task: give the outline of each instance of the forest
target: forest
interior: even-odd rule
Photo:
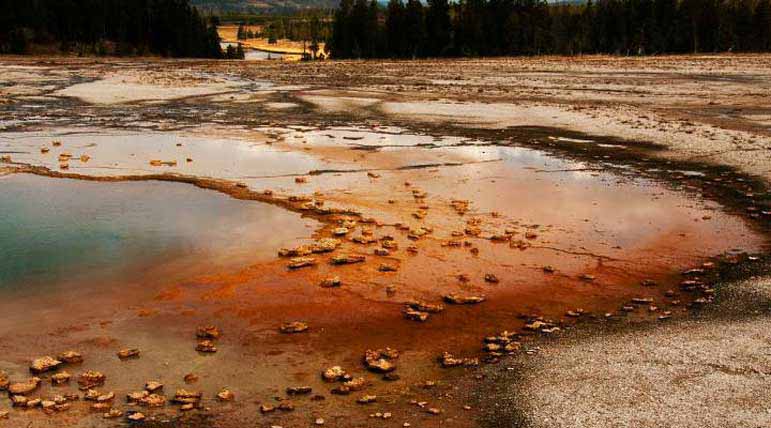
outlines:
[[[444,0],[428,0],[424,3],[418,0],[390,0],[384,8],[373,0],[342,0],[335,14],[332,35],[327,46],[333,58],[410,58],[456,56],[486,56],[560,54],[566,55],[593,54],[639,55],[723,52],[771,52],[771,0],[606,0],[550,4],[542,0],[462,0],[455,2]]]
[[[24,54],[33,49],[47,51],[54,50],[66,53],[106,55],[157,55],[175,57],[221,58],[224,54],[220,46],[220,39],[216,30],[216,19],[204,17],[185,0],[0,0],[0,53]]]

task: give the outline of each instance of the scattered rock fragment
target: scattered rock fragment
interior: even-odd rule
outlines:
[[[133,412],[127,415],[127,419],[132,422],[139,422],[143,421],[147,418],[146,417],[143,413],[139,412]]]
[[[103,418],[106,419],[113,419],[122,417],[124,413],[120,410],[119,409],[111,408],[109,411],[103,414]]]
[[[123,360],[139,358],[140,354],[140,350],[135,348],[132,348],[128,349],[123,349],[117,352],[117,355],[119,359]]]
[[[399,353],[396,349],[389,348],[374,350],[366,350],[364,357],[364,363],[368,370],[378,373],[387,373],[395,370],[396,368],[395,360],[399,358]]]
[[[57,368],[62,365],[62,362],[53,358],[49,356],[38,358],[32,361],[29,370],[34,374],[38,374],[53,370]]]
[[[328,382],[333,382],[338,381],[342,379],[346,376],[346,373],[342,367],[338,366],[334,366],[327,369],[322,372],[322,379]]]
[[[337,276],[333,277],[327,278],[321,281],[320,286],[320,287],[325,288],[333,288],[340,287],[341,285],[341,280],[339,276]]]
[[[390,265],[386,264],[382,264],[378,267],[378,271],[383,272],[395,272],[398,270],[397,267]]]
[[[311,257],[298,257],[296,258],[292,258],[288,267],[289,269],[294,270],[302,268],[307,267],[313,266],[317,264],[316,259]]]
[[[443,368],[460,367],[475,367],[479,365],[479,358],[456,358],[451,354],[445,351],[439,359],[441,364]]]
[[[5,371],[0,370],[0,391],[3,391],[7,389],[10,383],[8,375]]]
[[[291,334],[304,332],[308,330],[309,328],[308,324],[298,321],[293,321],[295,322],[290,322],[282,324],[280,328],[280,332],[286,334]]]
[[[446,302],[453,304],[460,304],[464,305],[471,304],[476,304],[484,302],[485,298],[482,296],[467,296],[454,294],[450,294],[443,297]]]
[[[214,340],[220,337],[220,333],[217,327],[213,325],[209,325],[205,326],[199,326],[196,331],[196,338],[203,339]]]
[[[405,303],[409,307],[417,311],[425,312],[430,313],[439,313],[444,310],[444,306],[439,304],[432,304],[420,301],[410,301]]]
[[[216,353],[218,350],[214,343],[210,340],[202,340],[200,341],[199,341],[196,347],[196,351],[203,353]]]
[[[297,386],[293,387],[290,387],[286,388],[286,393],[289,395],[306,395],[311,393],[312,391],[312,387],[308,386]]]
[[[231,401],[235,399],[235,394],[231,391],[227,389],[222,389],[217,395],[217,399],[220,401]]]
[[[362,255],[353,255],[346,254],[340,255],[334,256],[331,260],[332,265],[340,265],[360,263],[364,262],[366,258]]]
[[[70,350],[71,351],[66,351],[57,356],[57,359],[67,364],[79,364],[83,362],[83,356],[78,352]]]
[[[488,274],[490,273],[486,274],[484,278],[485,282],[492,283],[498,283],[501,281],[493,274]]]
[[[408,306],[403,312],[405,319],[421,322],[427,321],[429,317],[429,313],[415,310]]]
[[[368,404],[373,403],[377,401],[377,396],[373,395],[365,395],[356,400],[358,404]]]
[[[181,404],[197,404],[201,401],[203,393],[195,391],[190,391],[183,389],[178,389],[175,393],[173,400],[174,403]]]
[[[68,372],[64,371],[51,375],[51,379],[52,385],[56,386],[63,385],[69,383],[71,376]]]
[[[260,411],[262,414],[266,414],[274,412],[276,410],[275,406],[273,406],[268,404],[264,404],[260,406]]]
[[[41,379],[37,377],[33,377],[23,382],[17,382],[8,384],[7,390],[10,395],[25,395],[30,393],[36,390],[40,385]]]
[[[195,383],[199,380],[198,376],[192,373],[188,373],[190,374],[186,374],[183,379],[186,384],[190,384]]]
[[[80,374],[78,381],[79,386],[81,390],[87,390],[96,387],[104,385],[106,378],[106,376],[100,372],[96,371],[87,371]]]
[[[145,385],[145,390],[151,393],[156,392],[162,389],[163,389],[164,385],[161,383],[157,381],[147,381]]]

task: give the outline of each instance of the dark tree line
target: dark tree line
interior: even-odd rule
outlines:
[[[205,18],[185,0],[0,0],[0,53],[25,53],[33,46],[54,46],[65,52],[125,55],[152,54],[175,57],[196,57],[221,58],[223,54],[214,20]]]
[[[771,52],[771,0],[600,0],[568,4],[550,4],[542,0],[424,0],[390,0],[384,9],[375,0],[342,0],[336,13],[328,48],[334,58],[371,58],[378,57],[401,58],[452,56],[476,56],[603,53],[625,55],[730,51],[743,52]]]

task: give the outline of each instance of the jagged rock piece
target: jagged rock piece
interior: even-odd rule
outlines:
[[[292,258],[288,267],[289,269],[294,270],[306,267],[315,266],[317,263],[315,258],[309,257],[298,257],[296,258]]]
[[[235,399],[235,394],[231,391],[227,389],[222,389],[217,395],[217,399],[220,401],[231,401]]]
[[[217,348],[214,343],[210,340],[203,340],[199,341],[196,347],[196,351],[203,353],[216,353],[218,349]]]
[[[308,386],[298,386],[294,387],[290,387],[286,388],[286,393],[289,395],[306,395],[311,393],[312,391],[312,387]]]
[[[482,296],[469,296],[453,294],[450,294],[443,297],[446,302],[453,304],[476,304],[484,302],[485,298]]]
[[[411,320],[419,322],[423,322],[427,321],[429,317],[429,313],[415,310],[408,306],[405,309],[403,313],[405,318]]]
[[[83,356],[78,352],[70,350],[71,351],[66,351],[58,355],[57,359],[67,364],[78,364],[83,362]]]
[[[444,310],[444,306],[439,304],[432,304],[420,301],[410,301],[405,303],[411,308],[417,311],[431,313],[439,313]]]
[[[68,372],[64,371],[51,375],[51,379],[52,385],[56,386],[65,384],[70,382],[71,376]]]
[[[104,385],[106,378],[106,376],[100,372],[96,371],[85,371],[79,376],[78,383],[81,390],[87,390],[96,387]]]
[[[362,255],[356,255],[345,254],[341,255],[334,256],[331,260],[332,265],[340,265],[360,263],[364,262],[366,259],[366,257]]]
[[[298,321],[293,321],[295,322],[290,322],[282,324],[280,328],[280,332],[286,334],[291,334],[304,332],[308,330],[309,328],[308,324]]]
[[[220,337],[220,333],[217,327],[213,325],[209,325],[205,326],[199,326],[196,331],[196,337],[200,339],[207,339],[212,340],[216,339]]]
[[[387,373],[395,370],[396,368],[395,360],[400,356],[397,350],[389,348],[384,349],[372,350],[367,350],[364,355],[364,363],[368,370],[378,373]]]
[[[139,358],[140,354],[140,350],[135,348],[129,348],[127,349],[123,349],[117,352],[117,355],[119,359],[123,360],[135,358]]]
[[[62,365],[62,362],[53,358],[49,356],[45,356],[33,360],[30,366],[30,371],[34,374],[38,374],[57,369],[58,367]]]
[[[327,369],[322,372],[322,379],[328,382],[334,382],[343,379],[346,375],[346,373],[342,367],[338,366],[334,366]]]
[[[22,382],[10,383],[7,388],[9,395],[25,395],[30,393],[36,390],[40,385],[41,379],[37,377],[34,377]]]
[[[335,277],[326,278],[320,282],[320,287],[325,288],[333,288],[340,287],[341,285],[341,280],[339,276],[335,276]]]

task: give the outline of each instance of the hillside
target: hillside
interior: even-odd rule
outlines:
[[[206,12],[227,13],[272,13],[290,11],[294,11],[313,8],[336,8],[340,0],[192,0],[191,3],[202,11]]]

